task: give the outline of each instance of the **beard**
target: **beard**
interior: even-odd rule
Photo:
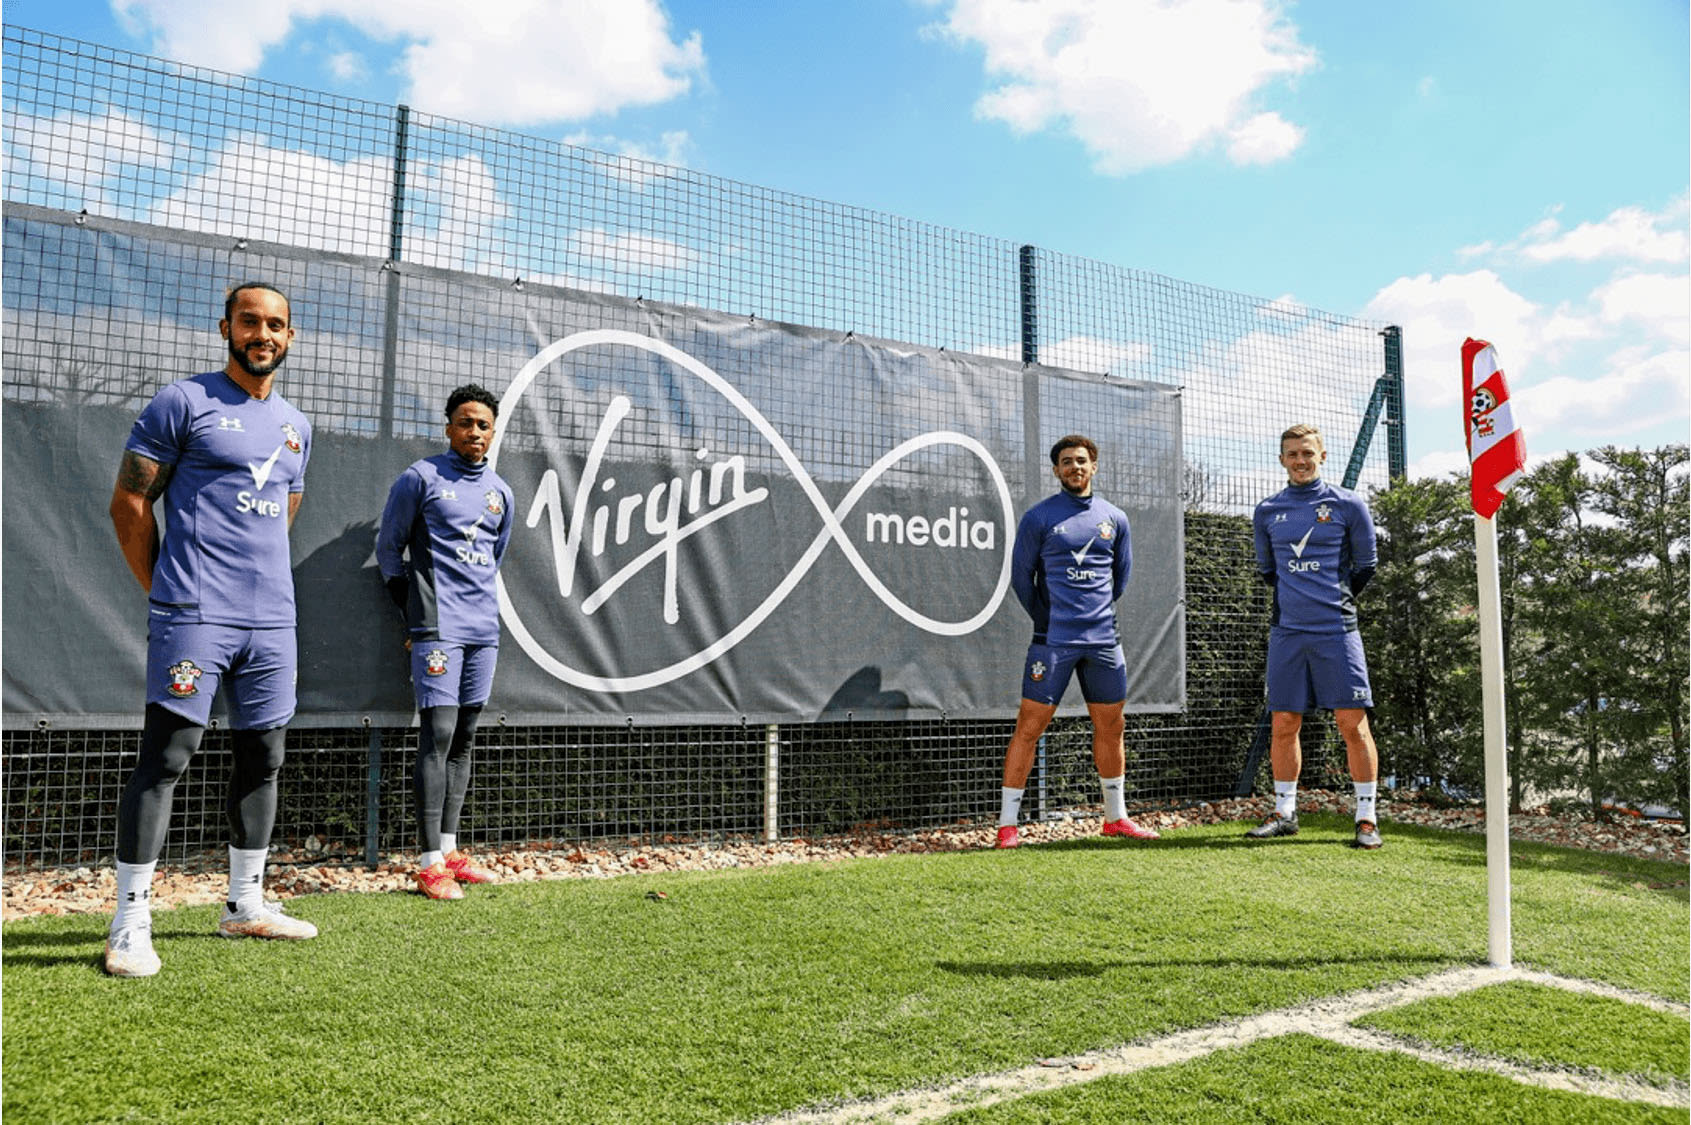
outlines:
[[[1060,478],[1059,483],[1062,489],[1071,496],[1083,497],[1089,494],[1091,486],[1090,480],[1078,488],[1073,486],[1066,480]]]
[[[277,347],[271,359],[267,362],[259,363],[250,359],[244,350],[238,349],[231,340],[228,349],[230,355],[242,370],[255,377],[263,377],[271,375],[285,360],[287,353],[286,347]]]

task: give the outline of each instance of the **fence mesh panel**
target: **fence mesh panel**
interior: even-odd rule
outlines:
[[[1187,707],[1183,714],[1128,719],[1128,790],[1133,804],[1208,800],[1234,793],[1261,711],[1268,596],[1254,580],[1249,510],[1285,481],[1272,455],[1285,424],[1313,420],[1328,436],[1329,466],[1345,465],[1383,366],[1379,325],[699,173],[695,171],[207,70],[7,26],[3,75],[6,215],[52,213],[42,238],[73,229],[80,217],[144,226],[176,255],[139,301],[58,308],[55,290],[4,260],[4,402],[137,408],[162,384],[204,367],[205,340],[173,326],[203,322],[205,278],[234,275],[249,241],[295,248],[278,282],[345,296],[304,310],[288,394],[323,430],[397,438],[434,435],[446,385],[412,384],[384,403],[381,372],[426,334],[382,323],[370,263],[574,288],[1184,387]],[[985,819],[996,810],[999,766],[1011,722],[784,723],[776,727],[513,727],[489,715],[464,829],[476,841],[570,841],[826,834],[866,826],[913,828]],[[3,738],[6,859],[31,864],[105,860],[112,853],[116,799],[138,749],[133,729],[43,730],[32,715],[7,713]],[[353,856],[414,846],[409,783],[415,728],[297,730],[291,737],[277,841],[320,844]],[[228,739],[214,730],[180,784],[164,860],[221,845]],[[1025,808],[1041,816],[1098,802],[1086,722],[1061,719],[1048,734]],[[97,294],[126,263],[89,256],[68,236],[58,266]],[[1330,727],[1306,727],[1307,779],[1343,776],[1343,756]],[[1133,488],[1131,453],[1099,476],[1103,495]],[[1360,490],[1387,483],[1382,441],[1363,463]],[[125,341],[116,365],[101,338]]]

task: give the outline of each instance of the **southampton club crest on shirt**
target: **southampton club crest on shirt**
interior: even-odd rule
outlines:
[[[1113,538],[1114,530],[1113,521],[1107,519],[1098,524],[1098,534],[1100,538],[1107,541]]]
[[[425,669],[426,674],[432,676],[440,676],[446,674],[448,667],[448,659],[446,653],[438,648],[428,652],[424,657]]]
[[[1331,522],[1332,516],[1332,508],[1330,504],[1322,503],[1316,507],[1316,521],[1324,523]]]
[[[302,450],[303,442],[300,433],[291,423],[285,422],[281,425],[286,447],[291,453],[299,454]]]
[[[491,514],[497,516],[503,513],[503,500],[497,489],[489,489],[485,494],[486,510]]]
[[[199,668],[190,660],[184,659],[166,669],[170,679],[167,689],[172,696],[179,698],[192,697],[198,693],[197,679],[203,675],[203,670]]]

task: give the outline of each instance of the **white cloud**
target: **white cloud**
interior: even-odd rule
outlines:
[[[1582,379],[1561,375],[1527,386],[1511,389],[1511,400],[1516,409],[1516,417],[1531,446],[1533,434],[1564,430],[1585,442],[1623,441],[1640,430],[1642,418],[1653,425],[1691,417],[1691,353],[1683,349],[1647,354],[1636,348],[1613,356],[1608,367],[1598,378]]]
[[[608,154],[615,158],[604,162],[603,169],[616,180],[635,190],[643,190],[651,179],[672,175],[672,168],[687,165],[692,146],[691,136],[684,130],[663,132],[655,145],[607,134],[576,133],[563,138],[563,143]]]
[[[1469,462],[1465,454],[1459,451],[1447,450],[1439,450],[1424,455],[1407,466],[1405,475],[1412,480],[1460,475],[1469,472]]]
[[[671,272],[685,269],[697,260],[699,254],[684,245],[668,240],[651,236],[634,234],[612,234],[601,229],[578,230],[572,237],[573,255],[587,260],[589,266],[621,272]]]
[[[1636,273],[1618,277],[1598,288],[1593,294],[1603,321],[1611,325],[1635,326],[1683,345],[1691,342],[1691,278],[1684,274],[1668,275]]]
[[[1083,371],[1099,372],[1120,377],[1134,377],[1137,368],[1148,361],[1152,352],[1152,345],[1142,342],[1121,342],[1086,336],[1070,336],[1054,343],[1041,345],[1039,358],[1044,365]]]
[[[1362,316],[1398,324],[1403,330],[1406,398],[1412,405],[1437,407],[1456,403],[1461,398],[1460,347],[1466,337],[1486,338],[1497,346],[1507,372],[1518,372],[1539,349],[1542,335],[1539,306],[1512,290],[1493,271],[1483,270],[1434,279],[1430,274],[1400,278],[1381,290],[1364,308]]]
[[[423,221],[406,228],[405,259],[449,269],[468,269],[490,274],[509,274],[516,268],[504,259],[500,225],[510,213],[493,172],[478,155],[464,155],[439,164],[424,164],[417,169],[413,213]]]
[[[1691,237],[1685,229],[1691,208],[1684,196],[1655,213],[1637,205],[1618,208],[1601,220],[1582,222],[1570,230],[1564,230],[1559,216],[1563,209],[1560,205],[1513,240],[1501,245],[1488,241],[1458,250],[1463,257],[1507,255],[1537,264],[1607,261],[1682,264],[1691,259]]]
[[[1317,65],[1317,55],[1298,41],[1296,28],[1283,18],[1276,0],[955,0],[937,31],[954,41],[983,47],[986,74],[1003,81],[977,101],[977,115],[1005,122],[1019,134],[1060,127],[1080,139],[1104,174],[1123,174],[1174,162],[1210,148],[1223,148],[1236,163],[1260,163],[1284,158],[1302,142],[1302,129],[1256,104],[1261,92],[1273,82],[1292,79]]]
[[[260,240],[284,242],[326,250],[377,256],[385,256],[391,164],[377,158],[341,163],[307,153],[271,148],[264,138],[254,135],[233,135],[209,166],[152,207],[149,222]]]
[[[256,71],[268,49],[281,43],[289,34],[294,17],[303,9],[323,6],[311,0],[299,4],[293,0],[277,0],[267,5],[262,19],[235,18],[229,6],[219,0],[112,0],[113,14],[131,35],[150,34],[153,51],[175,61],[240,73]]]
[[[310,153],[273,148],[259,135],[233,136],[207,167],[153,206],[146,219],[163,225],[379,258],[388,254],[391,165],[378,157],[338,163]],[[412,166],[411,193],[418,219],[405,231],[405,260],[437,267],[500,274],[515,272],[502,257],[499,226],[509,213],[491,171],[478,156],[466,155],[443,162],[418,162]]]
[[[327,68],[334,81],[342,83],[362,83],[368,76],[368,66],[363,56],[356,52],[345,51],[332,54],[327,61]]]
[[[297,24],[322,19],[341,19],[375,39],[404,42],[402,69],[410,84],[401,98],[419,110],[488,123],[525,126],[591,118],[627,107],[657,103],[686,93],[706,65],[702,42],[697,31],[677,42],[671,36],[668,17],[658,0],[504,0],[491,4],[471,4],[456,0],[416,0],[404,5],[370,4],[362,0],[269,0],[260,19],[236,19],[222,0],[114,0],[114,12],[135,34],[150,33],[154,51],[179,61],[243,73],[256,71],[268,50],[282,43]]]
[[[1522,252],[1525,257],[1536,262],[1572,261],[1587,262],[1604,259],[1651,262],[1685,262],[1691,255],[1691,244],[1684,229],[1664,229],[1666,224],[1683,219],[1683,205],[1658,214],[1652,214],[1639,207],[1621,207],[1599,222],[1585,222],[1567,232],[1529,231]]]
[[[139,120],[111,111],[98,116],[75,114],[44,117],[10,111],[4,115],[5,175],[58,183],[67,191],[70,209],[113,214],[107,188],[129,169],[169,169],[177,158],[174,140]]]
[[[1231,132],[1227,153],[1234,163],[1242,165],[1271,163],[1288,156],[1299,147],[1305,134],[1303,129],[1286,121],[1278,113],[1261,113]]]

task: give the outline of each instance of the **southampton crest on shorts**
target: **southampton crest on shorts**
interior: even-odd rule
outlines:
[[[188,698],[198,693],[197,680],[204,672],[190,660],[185,659],[167,668],[167,672],[170,677],[170,682],[167,689],[171,695],[180,698]]]
[[[1039,682],[1043,681],[1048,667],[1041,661],[1036,660],[1030,667],[1029,672],[1030,679],[1035,682]]]
[[[432,676],[441,676],[447,672],[448,664],[448,658],[444,651],[436,649],[428,652],[424,658],[426,674]]]

